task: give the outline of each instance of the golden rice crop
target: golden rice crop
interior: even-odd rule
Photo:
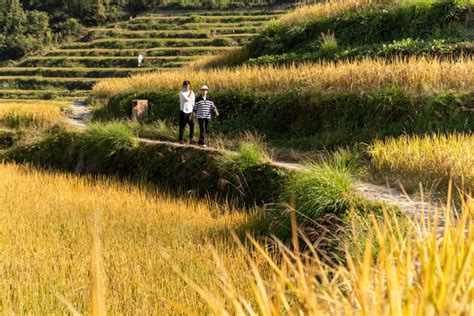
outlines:
[[[0,123],[9,127],[15,128],[19,127],[23,128],[28,127],[41,128],[45,128],[61,122],[63,118],[61,114],[61,106],[56,103],[49,102],[29,103],[20,103],[15,102],[11,103],[0,104]]]
[[[470,134],[464,134],[456,133],[447,135],[442,134],[428,135],[422,137],[416,136],[403,136],[396,138],[389,138],[383,141],[378,140],[369,148],[369,152],[372,158],[374,168],[379,172],[390,177],[395,177],[405,185],[411,188],[417,188],[420,182],[428,188],[438,184],[445,186],[451,176],[456,184],[460,184],[464,178],[464,183],[474,189],[474,135]]]
[[[348,232],[347,247],[352,243],[362,244],[360,251],[346,250],[344,266],[321,261],[317,250],[308,242],[306,255],[302,257],[298,245],[291,250],[277,241],[281,258],[277,261],[260,243],[252,242],[262,258],[267,261],[271,271],[263,278],[253,256],[243,248],[242,252],[247,258],[248,269],[253,273],[248,280],[253,290],[250,296],[243,295],[228,278],[222,287],[224,298],[220,299],[212,290],[204,291],[203,297],[216,314],[293,315],[471,315],[474,310],[474,227],[473,223],[474,200],[464,200],[461,218],[457,219],[448,209],[434,213],[443,215],[446,222],[442,234],[437,232],[436,226],[440,221],[437,215],[431,217],[433,226],[425,225],[424,220],[400,219],[392,215],[385,214],[383,220],[371,216],[365,220],[359,218]],[[245,304],[250,301],[256,301],[255,305]],[[233,302],[226,305],[226,300]],[[226,270],[221,268],[225,276]]]
[[[186,274],[189,280],[213,289],[218,289],[219,276],[214,266],[212,246],[221,255],[225,257],[224,265],[232,271],[231,276],[239,285],[241,292],[249,290],[242,281],[245,273],[244,263],[230,236],[230,230],[246,230],[258,222],[259,216],[252,213],[225,212],[225,208],[220,209],[209,202],[199,202],[189,199],[177,199],[129,184],[103,179],[96,180],[69,175],[47,173],[23,166],[0,164],[0,311],[5,314],[65,314],[73,308],[84,315],[104,307],[111,314],[147,315],[154,314],[163,315],[178,312],[173,306],[173,302],[184,306],[199,313],[205,313],[208,309],[198,296],[173,270],[178,270]]]
[[[322,261],[316,249],[309,242],[305,245],[308,249],[303,257],[295,240],[293,250],[278,242],[279,261],[257,242],[253,242],[261,258],[267,261],[270,272],[264,278],[254,258],[246,249],[242,248],[243,255],[247,257],[248,270],[253,274],[248,280],[253,290],[250,297],[240,293],[233,281],[224,278],[222,290],[225,294],[223,300],[211,290],[200,289],[203,297],[216,314],[239,315],[471,315],[474,311],[474,227],[473,222],[474,200],[464,200],[460,220],[447,209],[428,217],[433,221],[427,226],[424,220],[400,218],[392,214],[385,213],[383,219],[376,219],[373,215],[366,219],[359,218],[348,231],[349,238],[345,241],[345,246],[355,243],[361,244],[360,251],[346,251],[344,265],[333,264]],[[441,234],[436,229],[440,217],[436,214],[443,215],[446,223]],[[221,272],[224,276],[227,270],[221,267]],[[254,306],[246,302],[258,302]]]
[[[357,13],[366,11],[370,9],[379,8],[388,9],[393,6],[402,5],[413,3],[417,3],[417,1],[409,0],[327,0],[323,1],[319,1],[316,3],[302,5],[282,16],[278,19],[287,26],[291,26],[293,24],[302,24],[307,22],[329,18],[349,12]],[[425,1],[422,3],[435,2],[436,0]],[[468,3],[473,3],[472,0],[464,0]]]
[[[94,94],[101,98],[109,98],[116,94],[125,92],[160,91],[178,91],[183,80],[188,79],[196,86],[203,84],[209,85],[211,90],[226,90],[245,89],[253,91],[275,92],[298,88],[315,91],[347,92],[351,91],[362,92],[383,86],[394,85],[404,89],[408,92],[417,93],[434,90],[470,90],[474,85],[474,59],[465,59],[457,62],[443,61],[432,59],[414,59],[400,60],[389,63],[383,60],[367,58],[356,62],[323,62],[312,64],[296,65],[276,67],[272,66],[246,66],[234,69],[211,69],[207,70],[183,69],[174,71],[134,75],[130,78],[103,80],[95,85]]]
[[[359,12],[378,5],[388,6],[388,5],[397,1],[397,0],[380,1],[374,0],[330,0],[311,4],[302,5],[279,18],[286,25],[298,24],[321,19],[333,17],[340,14],[348,12]]]

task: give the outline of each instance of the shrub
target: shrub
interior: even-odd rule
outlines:
[[[80,134],[79,142],[84,161],[85,161],[87,167],[87,162],[92,163],[92,168],[97,169],[107,169],[112,160],[112,158],[123,151],[129,150],[137,147],[138,143],[129,125],[117,122],[104,123],[106,124],[96,123],[90,124],[84,133]]]
[[[326,162],[324,163],[310,165],[307,171],[293,174],[290,178],[281,197],[280,203],[294,207],[296,211],[296,217],[300,226],[312,226],[312,222],[323,218],[325,215],[330,213],[342,218],[347,215],[349,210],[353,205],[355,195],[353,187],[353,175],[347,168]],[[276,218],[275,225],[279,226],[280,237],[288,237],[289,219],[286,206]]]
[[[0,149],[3,149],[8,148],[14,145],[17,134],[15,131],[4,129],[0,128]]]

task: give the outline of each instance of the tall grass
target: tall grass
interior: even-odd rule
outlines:
[[[381,218],[370,216],[368,220],[360,219],[347,229],[347,237],[338,240],[346,249],[344,265],[328,263],[322,260],[314,246],[306,239],[305,244],[299,245],[297,234],[302,235],[293,223],[294,232],[292,249],[276,240],[277,252],[271,254],[261,242],[251,240],[258,256],[241,246],[242,254],[246,259],[250,275],[247,280],[253,290],[250,296],[243,295],[236,288],[237,284],[224,277],[229,271],[222,267],[218,258],[215,263],[223,275],[220,293],[203,288],[198,288],[203,299],[216,314],[251,315],[436,315],[444,314],[455,315],[471,314],[474,310],[474,290],[472,283],[474,276],[474,227],[473,223],[474,201],[470,198],[463,201],[460,217],[455,216],[449,208],[439,211],[431,217],[432,225],[427,225],[423,219],[400,218],[388,212]],[[362,251],[348,251],[352,243],[360,243],[361,237],[365,239]],[[442,233],[436,232],[440,216],[444,217],[446,222]],[[268,270],[262,272],[260,259],[266,260]],[[303,247],[307,249],[304,253],[300,252]]]
[[[292,174],[280,198],[280,203],[285,207],[276,217],[273,224],[280,238],[287,238],[291,236],[290,217],[288,205],[293,205],[298,222],[302,227],[306,226],[311,227],[319,220],[328,214],[333,214],[340,218],[346,217],[352,207],[354,207],[355,197],[355,193],[353,185],[354,177],[350,169],[340,164],[329,162],[310,165],[307,170]]]
[[[474,135],[470,134],[454,133],[452,134],[437,134],[422,136],[402,136],[398,138],[390,138],[383,141],[377,140],[369,149],[375,171],[388,177],[399,181],[408,189],[417,189],[420,183],[426,188],[445,188],[451,177],[457,185],[474,188]]]
[[[258,225],[260,216],[254,212],[246,213],[232,212],[224,205],[218,206],[211,202],[199,202],[193,199],[175,199],[163,194],[126,183],[121,183],[108,179],[92,179],[63,174],[46,173],[24,166],[0,164],[0,241],[2,250],[0,254],[0,304],[3,314],[66,314],[69,310],[88,315],[93,309],[92,296],[97,303],[95,307],[100,311],[105,306],[108,314],[157,314],[166,315],[180,312],[172,306],[178,302],[199,314],[207,314],[209,310],[194,291],[182,280],[172,273],[173,269],[179,269],[193,282],[215,290],[219,288],[219,275],[213,265],[214,260],[212,248],[224,257],[224,266],[232,270],[229,277],[236,282],[241,293],[248,293],[249,289],[244,282],[244,260],[239,254],[231,237],[231,231],[250,231]],[[92,290],[94,283],[97,290]]]
[[[88,126],[85,132],[80,135],[80,145],[82,150],[82,154],[88,158],[97,157],[91,160],[99,162],[103,161],[104,165],[108,163],[108,159],[121,151],[131,149],[138,146],[138,141],[134,136],[133,131],[131,126],[120,122],[111,122],[107,123],[93,123]]]
[[[223,163],[234,172],[238,172],[254,166],[258,166],[262,163],[267,163],[272,161],[274,157],[274,152],[270,149],[263,136],[255,132],[251,132],[247,131],[242,134],[233,142],[229,140],[218,142],[221,150],[231,149],[236,151],[231,154],[231,155],[223,157]],[[228,148],[225,148],[227,144]]]
[[[61,114],[61,107],[63,106],[56,103],[47,102],[31,103],[16,103],[6,103],[0,105],[0,123],[11,128],[47,128],[62,122],[64,118]]]
[[[271,66],[265,66],[257,67],[247,66],[235,69],[220,69],[206,70],[186,69],[174,71],[138,75],[122,79],[106,79],[94,85],[94,94],[101,98],[109,98],[114,95],[125,92],[162,91],[174,91],[178,89],[183,78],[188,78],[194,85],[208,84],[212,90],[226,91],[227,90],[244,89],[252,91],[271,91],[278,92],[299,88],[314,91],[332,91],[336,92],[363,91],[373,90],[381,86],[396,86],[413,93],[421,93],[434,90],[466,90],[474,86],[474,59],[464,59],[457,62],[441,61],[434,59],[415,59],[399,60],[389,63],[380,59],[366,59],[354,62],[325,62],[310,64],[275,67]]]
[[[378,6],[382,6],[386,7],[396,2],[400,2],[397,0],[384,0],[380,1],[376,0],[329,0],[316,3],[302,5],[280,17],[280,21],[287,26],[290,26],[294,24],[299,24],[332,17],[345,13],[361,12]]]

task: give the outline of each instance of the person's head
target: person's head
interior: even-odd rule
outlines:
[[[205,85],[201,87],[200,91],[202,96],[207,96],[208,94],[209,89],[207,85]]]
[[[185,90],[189,90],[191,86],[190,82],[189,80],[185,80],[183,83],[183,89]]]

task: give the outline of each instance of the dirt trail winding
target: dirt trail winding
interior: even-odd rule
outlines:
[[[383,202],[389,205],[398,206],[403,213],[418,216],[425,213],[426,220],[432,217],[433,204],[411,198],[400,190],[386,186],[378,185],[358,180],[355,183],[356,192],[361,196],[371,201]],[[69,123],[73,126],[81,130],[86,128],[87,119],[91,117],[93,111],[83,102],[75,102],[70,105],[70,109],[72,114]],[[290,163],[279,161],[272,161],[271,164],[277,167],[289,170],[300,171],[306,170],[306,166],[298,163]],[[164,144],[175,147],[180,147],[191,146],[186,144],[181,144],[173,142],[152,140],[143,138],[138,138],[139,141],[145,143],[157,143]],[[197,149],[205,151],[222,151],[214,148],[202,148],[195,146]],[[442,218],[440,225],[443,225],[444,222]]]

